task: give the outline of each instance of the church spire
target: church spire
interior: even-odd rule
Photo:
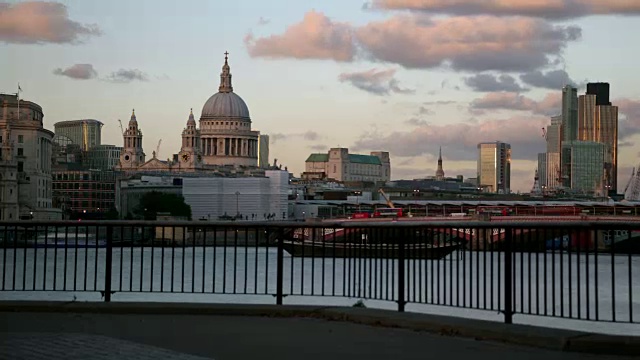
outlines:
[[[445,175],[442,164],[442,155],[441,146],[439,149],[439,155],[437,164],[436,179],[436,180],[440,181],[444,180],[444,175]]]
[[[229,55],[228,51],[224,53],[225,55],[225,62],[222,68],[222,72],[220,76],[220,81],[219,92],[225,92],[223,93],[233,92],[233,89],[231,80],[232,76],[230,72],[230,67],[228,63],[228,55]]]

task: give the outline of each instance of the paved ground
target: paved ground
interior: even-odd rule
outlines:
[[[155,347],[98,335],[55,333],[3,333],[0,339],[0,359],[23,360],[59,359],[80,360],[86,359],[107,360],[135,359],[144,360],[156,360],[160,359],[173,360],[204,360],[208,358],[195,356]]]
[[[60,313],[0,313],[0,358],[13,359],[90,359],[178,359],[191,360],[198,356],[217,360],[272,359],[338,360],[418,359],[445,357],[454,359],[494,357],[498,359],[508,356],[519,360],[534,359],[626,359],[618,357],[551,351],[455,337],[443,336],[407,330],[361,325],[351,323],[305,318],[282,318],[204,315],[184,315]]]

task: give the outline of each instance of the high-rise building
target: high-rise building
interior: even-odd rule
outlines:
[[[605,166],[606,172],[605,187],[613,194],[617,193],[618,171],[618,107],[609,105],[600,105],[596,107],[596,114],[595,118],[597,130],[595,140],[606,145]]]
[[[605,158],[604,162],[605,176],[603,186],[613,193],[617,193],[618,121],[618,110],[617,106],[612,106],[609,100],[609,83],[589,83],[587,86],[587,94],[579,96],[579,105],[578,136],[577,140],[584,141],[596,142],[605,144]]]
[[[546,153],[538,153],[538,162],[536,176],[539,186],[546,188],[547,182],[547,171],[548,167],[547,162],[547,154],[549,153],[544,152]]]
[[[269,168],[269,136],[261,134],[258,139],[258,166],[262,168]]]
[[[575,192],[593,195],[600,192],[605,188],[603,183],[605,176],[605,160],[606,146],[602,143],[590,141],[573,141],[563,143],[562,150],[562,157],[563,175],[566,175],[565,180],[565,186]]]
[[[97,120],[91,119],[86,119],[84,120],[74,120],[58,122],[54,124],[54,131],[56,136],[66,136],[74,144],[79,145],[82,151],[88,151],[94,146],[101,144],[101,130],[103,123]]]
[[[545,176],[546,176],[545,185],[548,189],[556,189],[562,185],[561,178],[561,161],[560,152],[555,153],[546,153],[546,166],[547,168]]]
[[[609,83],[605,83],[599,82],[601,83],[587,83],[587,89],[586,94],[591,95],[596,95],[596,105],[612,105],[609,99],[610,93],[610,87]]]
[[[511,145],[499,141],[494,142],[478,143],[478,158],[477,165],[478,183],[480,188],[487,192],[509,194],[510,190],[511,151]]]
[[[563,88],[562,101],[562,141],[572,141],[577,139],[578,127],[578,104],[577,89],[569,85],[568,85]]]
[[[562,115],[561,115],[551,117],[551,124],[547,126],[546,131],[546,135],[547,153],[559,153],[561,148],[562,134]]]

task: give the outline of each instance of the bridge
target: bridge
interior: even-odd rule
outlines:
[[[575,216],[568,215],[564,216],[487,216],[478,223],[478,217],[467,216],[433,217],[402,217],[393,219],[385,218],[355,219],[342,219],[337,222],[356,226],[349,228],[340,227],[332,228],[325,228],[322,234],[307,229],[303,235],[300,231],[293,238],[300,239],[330,241],[342,241],[345,237],[353,239],[357,237],[370,239],[362,229],[357,228],[358,225],[370,223],[385,223],[390,221],[405,224],[431,224],[444,222],[459,225],[452,227],[444,227],[430,226],[431,231],[428,235],[436,241],[463,241],[475,250],[485,250],[499,246],[505,239],[505,229],[502,224],[516,225],[512,233],[515,249],[528,251],[555,250],[564,250],[570,242],[576,250],[594,249],[603,252],[615,250],[640,254],[640,230],[612,229],[601,229],[594,231],[575,231],[570,235],[569,231],[557,230],[553,231],[539,226],[528,226],[542,223],[547,224],[572,224],[579,223],[602,224],[613,221],[640,225],[640,217],[624,215],[611,215],[597,216],[581,215]],[[328,224],[336,224],[336,219],[323,221]],[[313,223],[310,218],[307,223]],[[477,227],[481,224],[482,230]]]

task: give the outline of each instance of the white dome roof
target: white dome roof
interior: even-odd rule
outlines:
[[[201,117],[207,117],[240,118],[250,120],[250,114],[247,105],[241,97],[232,92],[218,92],[210,97],[206,102],[202,108]]]

